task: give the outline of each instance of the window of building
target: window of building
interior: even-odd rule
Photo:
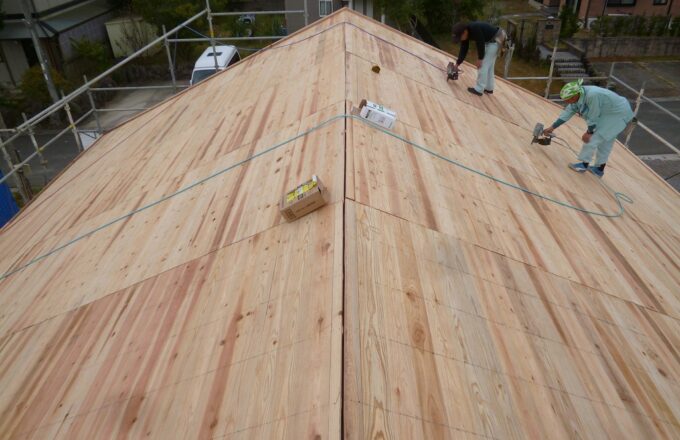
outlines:
[[[332,1],[330,0],[320,0],[319,5],[319,14],[320,16],[324,16],[328,15],[332,13]]]
[[[607,6],[633,6],[636,4],[636,0],[607,0]]]
[[[653,4],[656,5],[664,5],[668,3],[668,0],[653,0]]]

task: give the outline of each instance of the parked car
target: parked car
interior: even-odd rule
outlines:
[[[216,45],[214,54],[212,45],[206,49],[197,60],[191,76],[190,85],[194,85],[200,82],[214,74],[240,61],[240,56],[236,47],[229,45]],[[215,60],[217,60],[217,69],[215,66]]]

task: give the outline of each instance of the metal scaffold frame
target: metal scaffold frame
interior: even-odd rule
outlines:
[[[0,153],[10,171],[0,179],[0,185],[12,177],[24,204],[32,197],[23,190],[19,174],[29,162],[39,156],[44,164],[43,152],[68,132],[73,133],[79,152],[84,150],[79,135],[78,125],[93,115],[97,128],[97,134],[104,133],[99,117],[99,113],[114,112],[145,111],[145,108],[96,108],[94,93],[101,92],[120,91],[188,88],[188,84],[178,84],[176,77],[174,64],[170,50],[170,43],[197,42],[209,42],[214,48],[217,41],[242,41],[251,40],[255,41],[278,40],[284,36],[236,37],[215,37],[213,25],[213,17],[219,17],[247,15],[270,15],[303,14],[306,26],[309,22],[306,7],[302,10],[278,11],[212,12],[209,0],[205,0],[206,8],[168,31],[162,26],[163,34],[91,80],[84,76],[84,84],[67,95],[63,95],[54,103],[30,118],[24,117],[24,122],[13,129],[0,129]],[[161,44],[165,46],[172,85],[109,87],[96,87],[96,84],[154,47]],[[41,146],[35,136],[36,127],[48,118],[53,117],[61,111],[65,112],[69,125]],[[34,151],[20,162],[14,163],[6,147],[23,135],[29,136]],[[188,27],[192,23],[203,17],[207,17],[210,36],[202,36],[198,38],[172,38],[178,31]],[[74,120],[69,103],[86,94],[90,109]]]
[[[215,37],[212,17],[223,17],[243,15],[270,15],[303,14],[305,25],[308,25],[308,15],[305,1],[305,9],[284,11],[212,12],[209,0],[205,0],[206,8],[168,31],[163,27],[163,34],[107,70],[90,80],[84,76],[84,84],[45,109],[30,118],[24,117],[24,122],[13,129],[0,129],[0,153],[9,169],[8,173],[0,179],[0,184],[12,178],[24,202],[28,202],[31,196],[22,190],[22,184],[19,174],[30,161],[37,157],[44,163],[43,151],[69,132],[74,135],[79,152],[84,150],[79,135],[78,125],[93,115],[97,128],[96,132],[100,135],[103,131],[99,117],[99,113],[112,112],[135,112],[147,110],[143,108],[96,108],[94,93],[116,91],[167,89],[177,90],[188,86],[177,82],[174,63],[170,50],[170,43],[201,42],[209,42],[214,48],[217,41],[238,41],[251,40],[255,41],[278,40],[283,36],[235,37]],[[172,81],[172,85],[108,87],[96,87],[97,83],[159,44],[163,45],[167,54],[169,71]],[[35,127],[46,119],[55,116],[59,111],[64,111],[68,120],[68,126],[59,132],[50,140],[40,145],[35,136]],[[615,63],[613,62],[608,76],[584,77],[585,80],[604,80],[617,83],[637,94],[635,109],[636,115],[642,101],[649,103],[679,122],[679,117],[644,95],[644,85],[640,91],[624,82],[614,74]],[[549,98],[550,83],[561,77],[554,75],[555,54],[557,45],[555,45],[548,76],[524,77],[512,77],[508,75],[514,50],[513,45],[506,56],[503,77],[509,81],[540,80],[547,81],[544,97]],[[22,135],[29,135],[34,151],[19,163],[14,163],[6,147]],[[87,95],[90,109],[75,120],[68,105],[81,95]],[[644,130],[675,153],[680,154],[680,149],[653,131],[643,123],[638,122],[635,126]],[[208,18],[209,36],[204,35],[188,26],[204,16]],[[184,28],[188,29],[200,36],[195,38],[175,38],[171,37]],[[629,132],[626,141],[626,147],[630,138]],[[247,49],[256,51],[261,49]]]
[[[608,85],[613,82],[621,85],[625,88],[636,94],[634,113],[637,116],[641,101],[649,103],[662,112],[674,119],[680,122],[680,117],[676,115],[660,105],[652,99],[644,95],[644,83],[639,91],[613,74],[617,62],[612,62],[608,76],[583,77],[584,80],[597,80],[601,81],[606,80]],[[505,61],[503,78],[512,81],[537,80],[542,80],[546,81],[546,87],[544,97],[555,101],[562,101],[559,99],[551,99],[549,93],[552,82],[557,79],[565,80],[566,78],[559,77],[554,76],[554,67],[556,59],[556,54],[557,44],[555,44],[553,50],[549,72],[549,76],[521,77],[513,77],[509,76],[509,70],[511,63],[514,50],[514,45],[509,48]],[[624,145],[628,148],[628,143],[632,134],[636,127],[639,127],[648,133],[676,154],[680,154],[680,148],[675,146],[652,130],[644,124],[638,121],[628,133]],[[571,80],[576,78],[568,78]]]

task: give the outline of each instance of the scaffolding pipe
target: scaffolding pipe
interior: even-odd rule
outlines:
[[[28,131],[29,136],[34,149],[38,154],[40,161],[41,165],[46,166],[47,162],[42,154],[37,141],[35,137],[35,133],[33,127],[34,126],[29,126]],[[22,116],[25,122],[28,119],[25,113],[22,112]]]
[[[209,0],[206,0],[206,8],[209,27],[210,39],[211,44],[213,52],[212,52],[214,63],[214,65],[216,72],[219,68],[217,58],[217,54],[215,42],[214,27],[213,29],[212,15]]]
[[[64,109],[67,115],[68,121],[69,121],[69,125],[72,131],[77,145],[80,153],[85,150],[78,134],[76,124],[73,118],[72,114],[70,110],[70,106],[67,101],[64,106]],[[62,92],[62,99],[64,97]]]
[[[554,44],[553,53],[552,51],[551,61],[548,78],[545,91],[545,98],[549,97],[550,88],[552,83],[555,61],[559,40],[560,39],[556,39]]]
[[[304,21],[305,27],[308,26],[309,18],[307,2],[309,0],[303,0],[304,4],[304,10],[303,8],[304,17]]]
[[[644,92],[644,89],[646,82],[643,82],[642,87],[640,90],[636,99],[636,102],[634,110],[634,117],[637,117],[639,110],[642,96]],[[635,127],[635,124],[631,122],[631,124],[633,124],[626,134],[624,145],[627,149],[631,137]]]
[[[550,79],[550,77],[544,76],[540,77],[511,77],[505,78],[508,80],[546,80]],[[599,77],[590,77],[574,78],[572,79],[594,80],[604,80],[609,78],[605,76],[601,76]],[[567,80],[573,78],[557,77],[559,79]]]
[[[611,84],[611,79],[612,79],[615,66],[616,63],[614,62],[613,61],[610,67],[608,78],[606,85],[607,88],[610,88]]]
[[[36,55],[38,59],[49,94],[53,102],[57,103],[59,99],[50,70],[50,67],[44,54],[43,54],[39,37],[35,28],[35,21],[32,16],[31,5],[33,4],[26,0],[20,0],[22,10],[24,17],[24,21],[29,31],[33,44]]]
[[[680,122],[680,117],[671,112],[667,109],[658,104],[655,101],[645,96],[642,99],[646,102],[648,102],[674,119]],[[636,93],[638,92],[631,86],[627,84],[617,77],[612,74],[611,78],[625,87]]]
[[[98,112],[117,112],[115,111],[122,112],[143,111],[148,110],[148,108],[119,108],[115,109],[107,108],[109,109],[100,108],[102,109],[97,109]]]
[[[92,89],[88,87],[87,92],[88,98],[91,106],[92,112],[94,116],[97,127],[98,134],[102,134],[103,132],[97,111],[97,110],[92,91]],[[88,83],[86,75],[82,75],[85,82],[86,85]]]
[[[157,38],[136,52],[97,76],[89,82],[78,88],[69,94],[32,117],[16,128],[14,134],[5,141],[0,138],[0,149],[4,149],[4,147],[19,137],[29,126],[36,125],[63,107],[69,102],[87,91],[91,85],[95,84],[121,67],[139,56],[163,40],[166,36],[164,35]],[[168,34],[172,34],[188,24],[198,19],[208,12],[204,10],[173,28]],[[16,168],[11,168],[7,175],[0,179],[0,183],[4,181],[16,172]],[[90,115],[91,111],[85,114]]]
[[[23,191],[20,178],[17,174],[14,174],[16,170],[20,166],[15,167],[12,162],[11,158],[6,149],[4,143],[0,143],[0,149],[2,153],[3,157],[9,168],[10,173],[0,178],[0,185],[12,174],[20,196],[24,204],[28,202],[28,199],[26,195]]]
[[[1,178],[0,179],[0,184],[4,183],[8,177],[12,175],[21,167],[26,164],[31,160],[38,155],[37,151],[30,155],[20,163],[15,166],[11,166],[11,172]],[[41,152],[61,137],[72,130],[70,126],[64,129],[39,149]],[[91,110],[87,112],[77,120],[75,122],[76,125],[83,121],[94,112]],[[3,144],[0,148],[6,155],[6,150]],[[15,180],[17,179],[17,176],[14,176]]]
[[[168,39],[169,42],[193,42],[216,41],[236,41],[259,40],[276,40],[286,38],[282,36],[263,36],[259,37],[218,37],[213,39],[207,38],[184,38]]]
[[[643,123],[638,121],[637,125],[641,127],[642,128],[659,141],[667,147],[675,152],[675,153],[680,154],[680,149],[676,147],[653,131]]]
[[[169,65],[169,69],[174,90],[176,91],[177,87],[174,66],[173,62],[169,44],[167,37],[166,29],[165,25],[162,25],[162,29],[164,37],[164,44]]]
[[[164,89],[168,89],[176,87],[172,85],[161,85],[159,86],[144,86],[110,87],[92,88],[88,89],[93,92],[119,91],[138,90],[145,90]],[[177,88],[185,87],[189,87],[189,85],[183,84],[177,84]]]
[[[289,11],[283,10],[281,11],[257,11],[235,12],[230,12],[212,13],[212,16],[225,16],[258,15],[265,15],[286,14],[292,14],[297,13],[302,14],[306,13],[305,10],[293,10]]]
[[[510,44],[510,46],[508,50],[508,52],[505,57],[504,69],[503,78],[508,79],[509,72],[509,68],[513,57],[515,48],[515,44]]]
[[[157,44],[163,41],[164,36],[160,36],[124,60],[97,76],[88,83],[75,90],[57,102],[51,105],[29,119],[18,127],[16,127],[17,133],[5,142],[5,145],[18,137],[20,133],[26,129],[28,125],[34,125],[42,121],[47,117],[61,108],[66,103],[71,101],[86,91],[90,85],[95,84],[109,75],[124,65],[128,63]],[[204,15],[208,11],[204,10],[172,29],[168,34],[172,34],[186,25],[196,20]]]

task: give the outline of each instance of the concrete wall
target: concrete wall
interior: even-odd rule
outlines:
[[[599,37],[590,39],[570,39],[567,42],[571,48],[589,58],[628,57],[651,56],[676,56],[680,55],[680,37]]]
[[[136,17],[132,18],[120,18],[106,23],[106,30],[112,51],[115,58],[121,58],[130,55],[152,41],[159,36],[160,32],[154,26],[143,21],[141,17]],[[161,49],[159,44],[154,50],[151,50],[147,53],[150,55]]]
[[[24,73],[29,67],[22,45],[17,41],[4,41],[1,43],[2,56],[4,63],[4,68],[0,67],[0,82],[5,84],[14,86],[18,85]]]

